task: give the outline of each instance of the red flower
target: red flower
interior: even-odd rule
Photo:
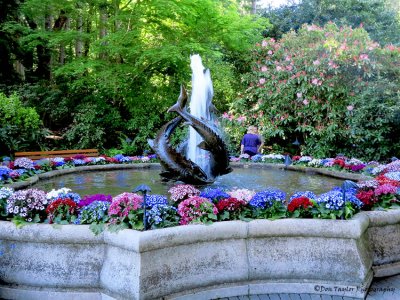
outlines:
[[[78,211],[76,210],[78,209],[77,204],[73,200],[69,198],[63,199],[59,198],[51,203],[51,204],[47,206],[46,211],[48,215],[49,220],[49,224],[52,224],[54,219],[57,215],[59,216],[61,215],[64,220],[67,220],[68,216],[68,212],[70,215],[76,215]]]
[[[378,201],[378,199],[375,195],[373,190],[367,190],[369,191],[360,190],[356,195],[357,198],[367,206],[371,206]]]
[[[298,209],[302,209],[301,208],[306,210],[307,209],[313,207],[313,202],[311,202],[309,198],[304,196],[300,196],[302,197],[293,198],[290,203],[289,203],[287,208],[289,212],[293,212]]]
[[[296,156],[298,155],[294,156],[293,155],[292,161],[297,161],[302,157],[300,156]]]
[[[245,205],[246,205],[245,201],[237,199],[238,198],[229,197],[231,198],[225,198],[220,200],[216,205],[217,208],[219,212],[222,212],[224,210],[231,211],[235,211],[240,209]]]
[[[385,174],[382,174],[378,176],[374,179],[378,181],[379,185],[388,184],[394,185],[395,186],[400,187],[400,181],[393,180],[388,178],[383,175]]]
[[[333,165],[337,165],[341,167],[342,168],[344,168],[346,165],[344,160],[342,159],[336,159],[333,161]]]

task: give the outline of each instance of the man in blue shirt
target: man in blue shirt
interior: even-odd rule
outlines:
[[[257,134],[257,128],[254,126],[249,126],[247,133],[244,136],[241,141],[241,154],[247,154],[251,156],[255,155],[259,152],[262,142],[260,138]]]

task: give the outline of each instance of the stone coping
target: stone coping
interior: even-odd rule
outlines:
[[[372,272],[388,275],[399,274],[400,259],[398,246],[400,222],[400,208],[386,211],[360,212],[349,220],[291,219],[216,222],[211,225],[187,225],[142,232],[128,229],[115,232],[106,231],[96,236],[91,232],[88,225],[64,225],[32,224],[17,228],[13,222],[0,221],[0,244],[5,250],[0,257],[0,295],[16,295],[33,296],[39,286],[43,296],[47,291],[58,294],[54,299],[67,299],[63,296],[77,294],[84,289],[91,289],[92,295],[111,295],[117,299],[211,299],[215,296],[221,297],[257,294],[273,291],[280,292],[295,292],[299,290],[312,294],[316,285],[328,288],[326,294],[363,298],[372,279]],[[34,272],[38,278],[24,276],[25,272]],[[26,293],[21,293],[14,284],[26,289]],[[43,266],[51,266],[55,273]],[[30,270],[30,258],[34,266]],[[379,266],[373,266],[378,259]],[[53,265],[59,260],[60,266]],[[386,234],[381,235],[376,229]],[[13,250],[7,249],[13,245]]]
[[[55,170],[35,175],[28,178],[24,181],[17,182],[10,184],[6,184],[5,187],[9,187],[17,190],[25,188],[35,184],[40,180],[73,173],[92,171],[101,171],[127,169],[157,169],[161,167],[159,163],[135,163],[131,164],[117,164],[97,165],[81,166]],[[291,165],[287,166],[283,164],[265,163],[252,163],[234,162],[230,165],[235,168],[265,168],[284,169],[308,173],[312,173],[347,180],[352,180],[356,181],[361,180],[368,180],[374,178],[365,175],[327,170],[322,168],[314,168],[299,166],[295,166]]]

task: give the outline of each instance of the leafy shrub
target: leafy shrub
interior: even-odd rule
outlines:
[[[368,160],[386,157],[398,154],[399,142],[389,137],[399,135],[399,102],[398,87],[400,83],[400,48],[389,46],[383,48],[369,39],[367,32],[363,28],[352,29],[348,27],[338,28],[334,23],[329,23],[323,28],[313,25],[304,26],[298,33],[292,32],[287,34],[278,42],[272,39],[263,41],[257,45],[253,53],[253,69],[242,78],[248,85],[241,98],[234,102],[232,112],[235,120],[241,116],[244,129],[249,124],[258,125],[260,132],[265,136],[266,144],[278,143],[282,146],[286,146],[297,138],[301,140],[303,152],[318,157],[330,157],[340,152],[349,153],[357,157]]]
[[[34,108],[25,107],[16,94],[14,94],[8,97],[4,94],[0,92],[0,153],[11,153],[15,151],[26,149],[35,145],[39,142],[42,136],[42,124],[38,114]]]

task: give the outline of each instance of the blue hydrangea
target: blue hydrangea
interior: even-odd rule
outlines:
[[[231,196],[225,192],[222,188],[216,187],[218,188],[207,188],[203,191],[201,192],[199,196],[205,198],[209,199],[212,201],[218,201],[222,199],[228,198]]]
[[[108,216],[108,210],[111,203],[110,202],[100,201],[95,201],[90,204],[81,208],[80,212],[77,219],[73,222],[76,224],[83,224],[100,223],[107,222],[109,217]]]
[[[27,170],[25,169],[15,169],[11,171],[14,172],[18,174],[20,176],[27,172]]]
[[[351,188],[347,188],[345,192],[349,194],[356,195],[354,194],[358,194],[357,193],[358,188],[354,187],[349,187]],[[343,191],[342,187],[340,187],[336,186],[331,189],[334,191],[338,191],[342,193],[343,193]]]
[[[278,189],[273,188],[269,188],[265,190],[257,193],[253,196],[253,198],[249,201],[249,205],[256,208],[268,208],[272,206],[276,201],[280,202],[284,202],[286,198],[286,193]]]
[[[64,193],[66,192],[60,192],[62,193],[58,193],[57,197],[49,198],[50,202],[52,202],[57,199],[66,199],[68,198],[72,200],[76,203],[79,203],[81,201],[81,197],[78,193],[70,192]]]
[[[82,159],[73,159],[74,166],[75,165],[84,165],[87,163]]]
[[[342,191],[338,190],[332,190],[330,191],[322,194],[316,199],[318,204],[324,204],[325,208],[333,210],[339,210],[343,208],[345,204],[345,202],[351,202],[355,207],[360,208],[362,207],[363,203],[357,198],[356,198],[354,194],[346,192],[345,195],[345,200],[344,200]]]
[[[154,194],[155,195],[147,195],[146,198],[146,205],[151,207],[155,205],[167,205],[168,203],[168,201],[166,196]]]
[[[119,161],[121,161],[124,157],[124,155],[122,154],[118,154],[113,157],[113,158]]]
[[[290,197],[289,202],[293,200],[295,198],[302,197],[306,197],[310,199],[316,199],[317,197],[314,192],[308,191],[299,191],[297,192],[296,192]]]
[[[157,204],[152,207],[147,213],[147,222],[153,226],[154,227],[156,227],[162,223],[167,221],[178,221],[177,213],[177,209],[174,207],[169,205],[161,204]]]
[[[132,160],[130,157],[126,156],[122,158],[118,161],[123,162],[131,162]]]
[[[395,171],[393,172],[389,172],[384,175],[387,178],[393,180],[400,181],[400,171]]]
[[[65,162],[64,158],[60,157],[56,157],[51,159],[55,166],[58,167],[62,166],[66,163]]]
[[[252,155],[251,160],[254,162],[258,162],[262,161],[263,156],[261,154],[257,154],[253,156]]]
[[[13,189],[5,187],[1,187],[3,188],[0,188],[0,200],[4,200],[8,198],[14,193]]]
[[[0,180],[7,180],[10,176],[11,169],[8,169],[10,168],[4,166],[0,166]]]
[[[34,169],[34,164],[33,160],[29,159],[30,158],[21,157],[23,158],[19,158],[15,159],[14,164],[15,167],[23,168],[29,170]]]

